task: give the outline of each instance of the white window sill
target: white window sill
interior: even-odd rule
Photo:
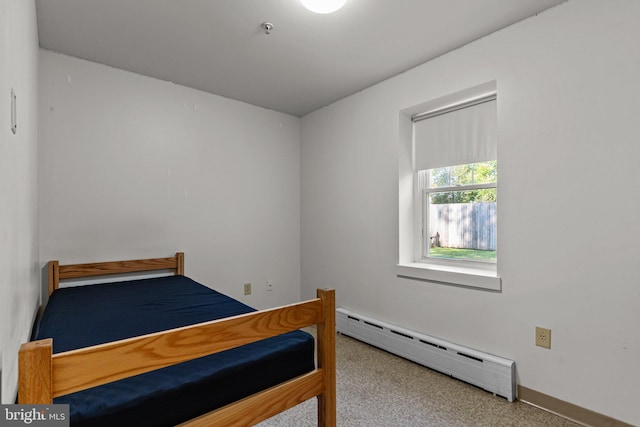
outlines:
[[[490,290],[495,291],[501,291],[501,280],[496,271],[479,269],[468,267],[419,263],[416,262],[412,263],[404,263],[396,265],[396,270],[397,276],[402,277],[431,281],[442,283]]]

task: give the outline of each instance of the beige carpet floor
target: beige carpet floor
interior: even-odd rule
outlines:
[[[337,426],[342,427],[458,427],[577,427],[577,424],[521,402],[510,403],[505,399],[470,385],[345,336],[337,335]],[[316,426],[317,403],[315,398],[261,423],[259,427],[306,427]]]

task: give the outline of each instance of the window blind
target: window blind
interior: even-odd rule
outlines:
[[[493,94],[434,110],[414,116],[414,160],[416,170],[422,170],[493,160],[497,159],[497,120],[496,95]]]

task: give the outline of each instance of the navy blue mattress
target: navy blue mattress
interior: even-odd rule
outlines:
[[[314,342],[312,336],[303,331],[296,331],[241,347],[57,398],[53,402],[69,404],[71,424],[75,426],[172,426],[314,369]],[[246,305],[183,276],[172,276],[157,278],[59,289],[51,295],[34,339],[53,338],[53,351],[56,353],[254,311]]]

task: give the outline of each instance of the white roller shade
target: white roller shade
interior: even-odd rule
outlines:
[[[497,139],[496,134],[497,116],[495,94],[490,100],[462,107],[457,106],[445,108],[443,114],[441,111],[425,113],[414,117],[414,157],[416,170],[421,170],[493,160],[497,159]]]

